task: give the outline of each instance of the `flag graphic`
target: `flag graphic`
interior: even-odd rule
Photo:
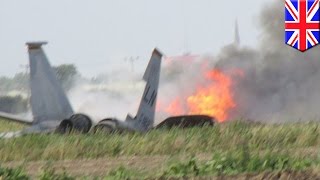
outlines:
[[[320,38],[320,11],[319,13],[320,0],[285,0],[285,40],[286,44],[295,48],[302,52],[303,52],[319,44]]]

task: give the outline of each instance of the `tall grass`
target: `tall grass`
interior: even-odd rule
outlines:
[[[3,161],[24,160],[28,161],[37,160],[88,159],[114,156],[151,155],[181,155],[190,156],[194,154],[211,154],[215,152],[236,151],[244,142],[249,151],[262,153],[267,152],[290,152],[292,156],[302,156],[305,148],[317,149],[320,144],[319,135],[320,133],[319,124],[315,123],[302,123],[275,125],[252,124],[240,121],[235,121],[230,123],[218,124],[213,127],[182,129],[160,130],[153,130],[145,134],[136,133],[118,134],[83,134],[61,135],[56,134],[48,135],[29,135],[17,138],[9,139],[0,139],[0,159]]]
[[[16,123],[13,123],[11,122],[0,118],[0,133],[3,132],[10,131],[14,131],[22,129],[24,126],[20,124]]]

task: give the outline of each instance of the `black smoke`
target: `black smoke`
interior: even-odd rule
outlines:
[[[201,72],[212,69],[219,69],[233,77],[233,84],[232,91],[237,106],[229,111],[229,119],[242,118],[258,121],[278,122],[297,121],[302,120],[304,121],[320,119],[320,45],[302,53],[286,45],[284,41],[284,1],[280,0],[276,0],[265,5],[256,20],[260,23],[260,35],[258,39],[258,47],[244,47],[233,44],[223,47],[217,55],[209,57],[201,57],[196,59],[193,63],[183,62],[172,63],[164,68],[162,72],[161,93],[166,94],[159,98],[167,103],[171,101],[173,97],[179,96],[183,99],[194,92],[197,85],[205,83],[200,79],[204,77]],[[244,76],[238,76],[234,74],[234,70],[241,70]],[[208,64],[207,68],[202,68]]]
[[[254,120],[265,120],[277,122],[320,119],[320,46],[314,47],[306,52],[302,53],[284,44],[284,1],[278,0],[266,6],[261,13],[259,19],[261,30],[261,40],[258,48],[253,49],[241,47],[239,48],[233,46],[225,47],[217,57],[218,62],[213,66],[222,69],[226,71],[233,68],[239,68],[243,70],[245,75],[243,78],[237,78],[234,87],[234,96],[238,105],[236,109],[233,113],[233,117],[242,117]]]

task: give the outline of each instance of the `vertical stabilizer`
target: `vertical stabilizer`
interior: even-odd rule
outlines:
[[[140,104],[136,117],[134,119],[132,118],[128,115],[126,120],[133,120],[134,125],[142,131],[145,131],[151,128],[152,128],[154,122],[155,114],[155,110],[158,90],[160,73],[161,65],[162,54],[156,49],[154,49],[146,70],[142,79],[146,81],[146,85],[144,91]]]
[[[238,23],[236,19],[235,21],[235,33],[234,31],[235,34],[234,39],[235,37],[234,42],[234,44],[238,46],[240,45],[240,36],[238,27]]]
[[[62,120],[69,117],[73,114],[72,108],[59,82],[58,81],[55,73],[51,67],[45,54],[41,46],[48,43],[45,42],[27,42],[29,57],[30,69],[30,73],[31,103],[32,111],[34,118],[34,122],[35,124],[40,122],[54,120]]]

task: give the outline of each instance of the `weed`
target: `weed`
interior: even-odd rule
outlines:
[[[64,169],[62,173],[57,173],[55,169],[49,164],[50,165],[47,165],[43,167],[42,172],[39,176],[39,179],[42,180],[74,180],[75,178],[67,174],[65,170]]]
[[[9,180],[27,180],[31,179],[24,173],[26,172],[24,172],[22,167],[12,168],[4,168],[0,167],[0,179]]]
[[[129,170],[122,166],[120,166],[120,167],[116,169],[109,172],[108,176],[105,177],[105,179],[120,180],[126,180],[130,179],[134,176],[136,175],[133,171]],[[142,179],[141,176],[140,179]]]

